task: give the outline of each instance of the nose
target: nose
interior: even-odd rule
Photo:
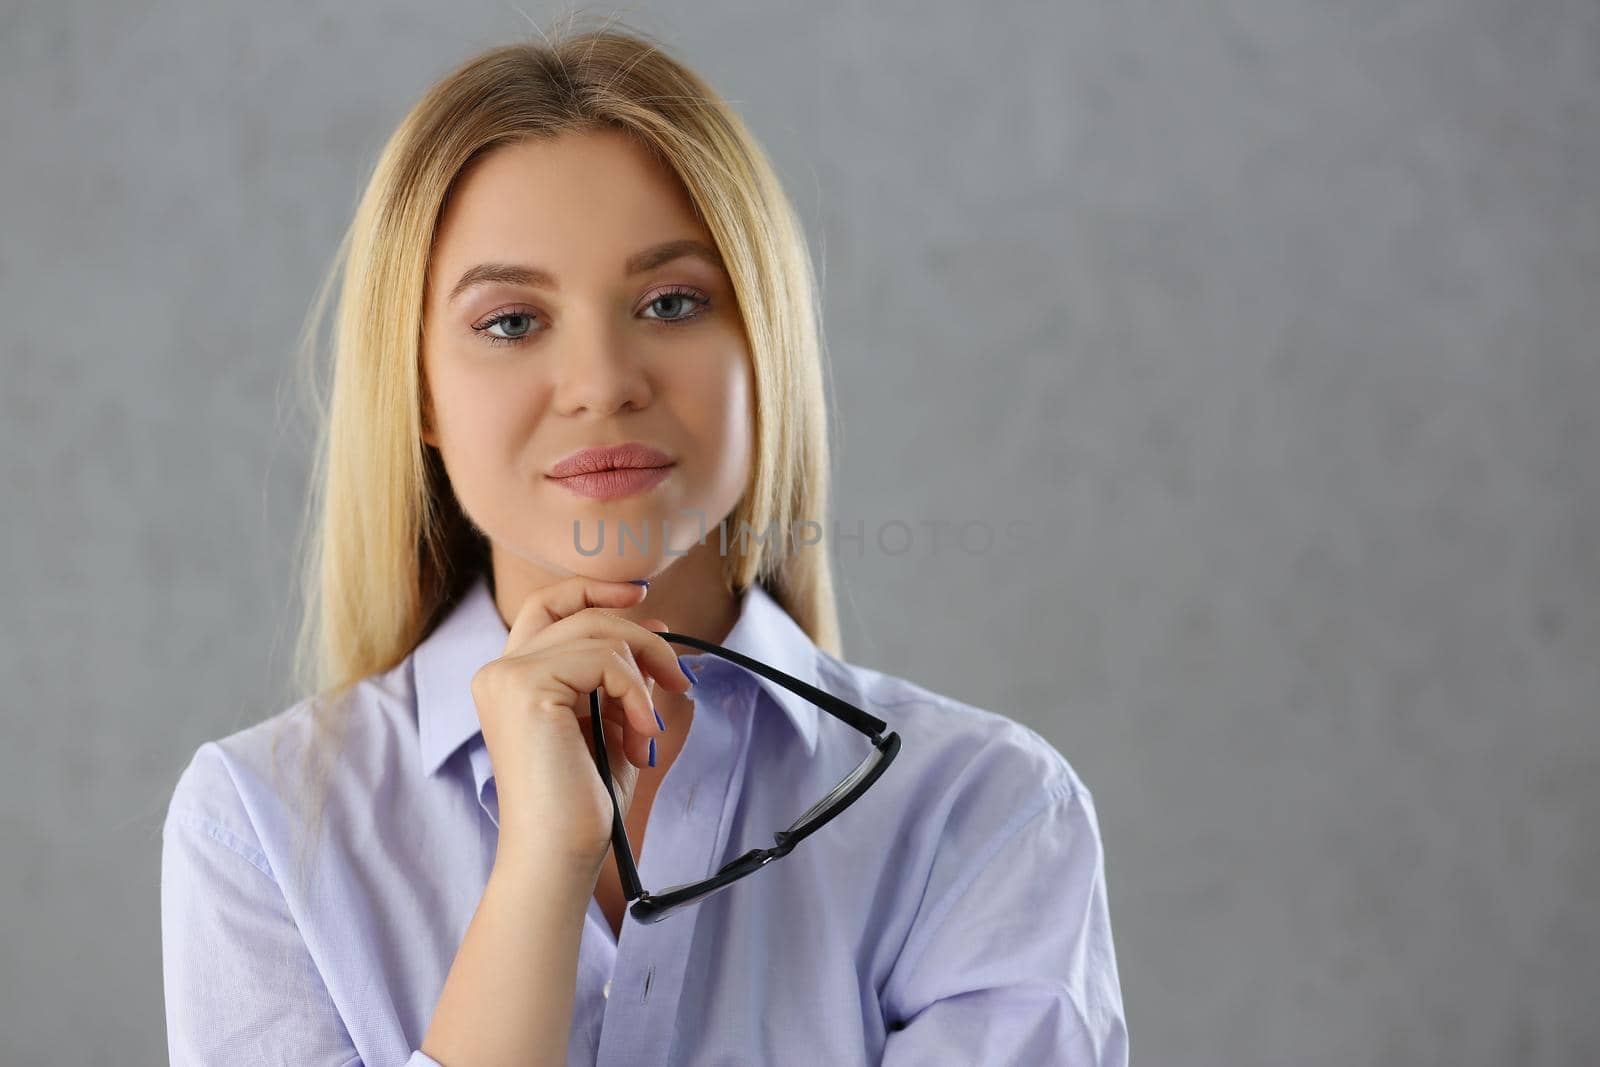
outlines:
[[[554,403],[558,411],[571,416],[585,412],[607,415],[629,407],[640,409],[649,402],[650,386],[639,356],[610,324],[597,317],[582,324],[569,317],[566,333],[553,356],[555,363]]]

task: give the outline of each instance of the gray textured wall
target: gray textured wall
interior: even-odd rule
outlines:
[[[1051,737],[1097,793],[1134,1059],[1141,1064],[1574,1064],[1600,1061],[1600,433],[1600,7],[1591,0],[924,5],[740,2],[604,7],[669,40],[737,103],[778,161],[805,215],[824,283],[840,429],[838,513],[867,525],[869,544],[839,560],[851,657],[1014,716]],[[6,7],[0,22],[0,350],[3,354],[4,588],[0,650],[0,1059],[9,1064],[156,1063],[164,1058],[157,905],[159,823],[175,777],[197,744],[280,710],[291,635],[290,552],[307,465],[306,431],[291,407],[289,347],[375,150],[404,109],[449,63],[530,26],[514,5],[70,3]],[[969,555],[918,522],[1031,521],[1026,550]],[[895,519],[919,531],[911,550],[891,556],[871,536]],[[522,4],[543,25],[556,9]]]

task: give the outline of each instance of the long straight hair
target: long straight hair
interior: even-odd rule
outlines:
[[[347,695],[359,681],[400,665],[489,564],[488,543],[456,502],[438,452],[421,439],[429,404],[420,365],[424,295],[437,222],[459,176],[496,147],[577,132],[617,130],[630,134],[675,172],[718,247],[731,278],[753,362],[756,413],[751,478],[731,518],[733,530],[777,531],[781,538],[741,538],[745,551],[724,553],[723,582],[736,594],[758,581],[820,648],[840,655],[837,612],[829,563],[829,447],[819,300],[802,226],[768,159],[736,113],[702,80],[645,33],[615,29],[611,20],[601,28],[490,48],[454,68],[427,90],[386,141],[318,295],[300,345],[319,432],[300,539],[303,616],[294,656],[295,685],[314,725],[304,762],[305,785],[285,792],[306,810],[302,873],[319,829],[327,776],[340,743]],[[319,325],[335,287],[340,295],[331,335],[331,396],[323,399],[317,379]],[[804,539],[786,536],[805,525]]]

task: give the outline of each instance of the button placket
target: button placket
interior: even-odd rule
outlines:
[[[610,930],[592,899],[591,906],[585,918],[581,939],[578,973],[578,995],[574,1005],[572,1048],[593,1050],[597,1055],[616,962],[616,945],[610,938]],[[595,1003],[591,992],[596,978],[604,978],[601,988],[602,999]]]

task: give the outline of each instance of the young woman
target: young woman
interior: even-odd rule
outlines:
[[[1094,801],[1066,759],[1027,727],[841,658],[827,553],[827,427],[813,275],[799,223],[767,160],[737,116],[695,75],[642,35],[607,29],[490,50],[451,72],[420,100],[385,147],[344,243],[331,394],[321,442],[301,660],[311,695],[275,717],[199,748],[177,783],[163,831],[162,927],[168,1036],[174,1064],[418,1065],[643,1064],[1126,1064],[1127,1046]],[[642,922],[612,845],[620,816],[647,893],[702,880],[784,828],[852,773],[873,746],[858,728],[763,675],[707,651],[682,656],[662,631],[712,641],[844,701],[898,734],[902,748],[854,803],[780,859],[655,921]],[[607,756],[616,802],[597,768]]]

